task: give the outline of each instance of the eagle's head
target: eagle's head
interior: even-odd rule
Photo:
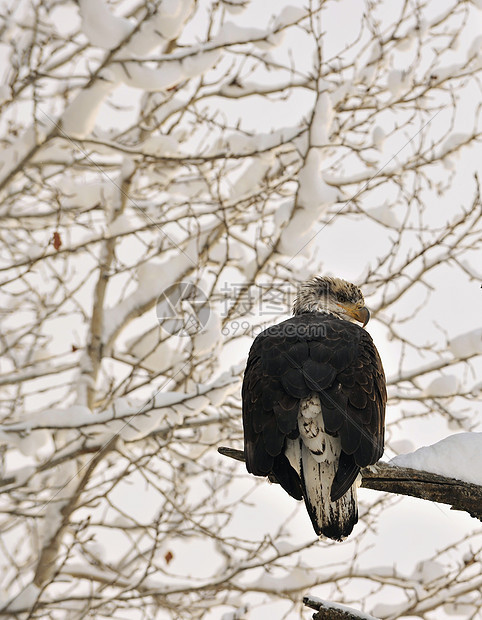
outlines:
[[[367,323],[371,315],[365,305],[363,294],[357,286],[339,278],[315,276],[301,285],[298,295],[295,300],[293,310],[295,315],[310,312],[328,313],[345,320],[362,323],[363,328]]]

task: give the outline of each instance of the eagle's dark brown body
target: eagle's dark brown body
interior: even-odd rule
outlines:
[[[262,476],[274,476],[284,489],[296,499],[304,499],[316,533],[339,541],[350,533],[357,519],[355,480],[361,467],[376,463],[383,453],[386,392],[384,371],[377,351],[370,336],[362,327],[328,313],[306,311],[267,329],[256,338],[250,350],[242,390],[246,465],[249,472]]]

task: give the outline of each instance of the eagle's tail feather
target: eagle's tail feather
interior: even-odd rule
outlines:
[[[325,431],[321,405],[318,394],[314,393],[301,401],[298,419],[299,437],[295,439],[286,439],[284,454],[288,462],[299,477],[304,500],[315,531],[318,535],[337,540],[341,540],[350,534],[358,520],[358,516],[355,480],[359,471],[353,457],[343,453],[340,438]]]
[[[339,541],[347,537],[352,531],[358,519],[356,491],[356,486],[354,483],[343,496],[335,501],[331,501],[331,483],[335,476],[335,466],[333,462],[316,460],[310,450],[304,443],[300,441],[301,445],[300,464],[300,475],[305,503],[315,531],[318,535]]]
[[[274,461],[272,473],[276,482],[278,482],[284,489],[290,495],[297,500],[303,500],[303,491],[299,475],[292,467],[287,457],[283,454],[280,454]]]
[[[339,460],[338,467],[331,489],[330,497],[332,501],[336,501],[342,497],[354,483],[360,471],[360,467],[356,463],[352,455],[347,455],[343,452],[341,452]]]

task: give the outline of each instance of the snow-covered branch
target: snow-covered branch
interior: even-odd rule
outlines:
[[[312,615],[313,620],[377,620],[374,616],[361,612],[347,606],[334,603],[319,598],[317,597],[307,596],[303,598],[303,603],[308,607],[319,612]]]
[[[451,505],[453,509],[466,511],[473,517],[482,521],[482,485],[453,478],[422,470],[379,462],[378,464],[361,470],[361,487],[397,494],[412,496],[422,499]],[[217,451],[221,454],[242,462],[245,460],[243,451],[224,447],[220,447]],[[480,469],[478,461],[468,457],[467,466],[474,469],[480,476]],[[462,453],[464,444],[460,441],[460,446]],[[481,437],[477,437],[479,447],[481,442]],[[448,458],[442,454],[441,458]],[[271,482],[278,482],[274,478]],[[406,460],[408,455],[404,455]]]
[[[398,494],[411,496],[427,500],[450,505],[453,509],[467,512],[473,517],[482,521],[482,486],[425,471],[379,463],[371,469],[364,469],[362,473],[362,487]]]

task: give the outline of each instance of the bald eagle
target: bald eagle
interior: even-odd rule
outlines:
[[[247,470],[254,475],[265,476],[278,483],[295,499],[304,501],[316,534],[335,540],[342,540],[350,534],[358,519],[356,491],[356,479],[361,467],[376,463],[383,453],[386,394],[386,381],[380,357],[370,335],[363,329],[370,316],[360,289],[355,285],[337,278],[316,276],[302,285],[294,304],[294,316],[263,331],[254,341],[249,353],[242,389],[244,438],[244,448]]]

